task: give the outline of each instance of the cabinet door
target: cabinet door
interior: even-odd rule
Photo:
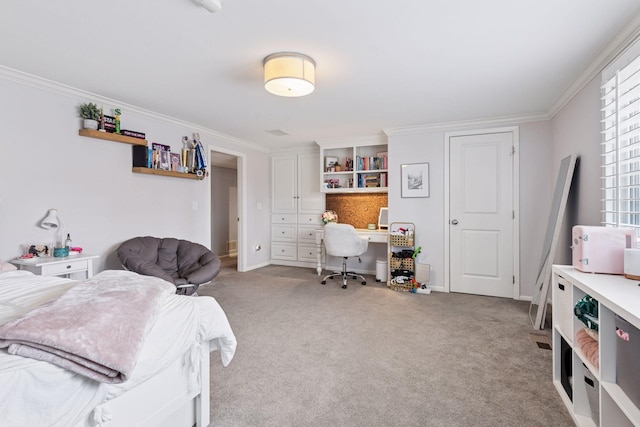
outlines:
[[[298,213],[320,213],[323,209],[323,199],[320,187],[319,154],[300,154],[298,157]]]
[[[272,212],[277,213],[297,213],[297,208],[296,188],[297,184],[297,155],[286,155],[272,158]]]

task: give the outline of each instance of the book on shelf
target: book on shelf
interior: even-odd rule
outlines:
[[[361,171],[372,170],[380,170],[388,168],[388,156],[384,155],[380,157],[378,156],[373,156],[363,157],[357,156],[356,160],[357,170]]]

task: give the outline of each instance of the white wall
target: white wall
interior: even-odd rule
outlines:
[[[451,128],[451,129],[389,135],[389,155],[390,163],[389,186],[389,213],[390,221],[408,221],[416,224],[416,243],[423,248],[418,258],[419,262],[431,264],[431,285],[444,288],[444,261],[445,229],[447,222],[444,216],[444,176],[446,167],[444,163],[445,133],[465,129]],[[519,124],[520,146],[520,292],[523,299],[532,295],[540,261],[545,230],[551,203],[553,181],[550,163],[551,147],[551,130],[549,121],[539,121]],[[401,164],[429,162],[430,198],[401,198],[399,177]]]
[[[601,173],[601,149],[600,76],[594,78],[551,120],[553,141],[552,162],[555,171],[559,166],[561,159],[572,153],[578,154],[579,160],[574,177],[567,207],[567,211],[559,239],[558,248],[554,262],[558,264],[571,264],[571,227],[578,224],[583,225],[601,225],[601,183],[600,179]]]
[[[247,206],[254,206],[268,196],[269,153],[220,134],[123,104],[113,105],[107,99],[15,73],[0,73],[0,91],[3,101],[0,105],[0,153],[4,163],[0,171],[0,259],[8,260],[20,254],[22,244],[52,241],[52,233],[37,227],[49,208],[57,207],[75,246],[82,246],[86,253],[101,255],[95,269],[120,268],[114,251],[122,240],[141,235],[169,236],[191,240],[210,246],[210,191],[209,178],[201,181],[131,173],[131,145],[78,136],[81,121],[76,108],[81,102],[92,101],[103,104],[107,112],[116,107],[123,108],[122,127],[147,133],[147,141],[167,144],[177,151],[182,146],[181,137],[198,131],[205,147],[223,147],[246,153],[245,173],[248,190],[244,195]],[[269,242],[269,211],[246,208],[247,235],[253,240]],[[245,265],[249,269],[268,262],[269,253],[246,250]]]

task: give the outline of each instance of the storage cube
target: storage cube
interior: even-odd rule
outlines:
[[[621,317],[617,316],[615,318],[617,341],[617,361],[616,382],[636,406],[640,408],[640,331]]]
[[[597,379],[589,369],[583,363],[583,370],[585,386],[587,397],[591,412],[591,417],[594,422],[596,426],[599,426],[599,383]]]
[[[614,274],[624,274],[624,249],[627,247],[636,248],[636,240],[634,230],[627,228],[618,228],[595,226],[587,226],[577,225],[572,228],[572,263],[574,268],[584,272]]]

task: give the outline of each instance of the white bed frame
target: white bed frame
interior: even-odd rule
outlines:
[[[208,341],[201,344],[199,386],[189,391],[189,366],[185,366],[184,355],[175,360],[171,365],[150,379],[106,403],[110,419],[101,425],[105,427],[131,427],[135,426],[146,427],[205,427],[210,425],[210,345]],[[92,410],[87,417],[74,426],[81,427],[94,426],[93,418],[94,414]]]

